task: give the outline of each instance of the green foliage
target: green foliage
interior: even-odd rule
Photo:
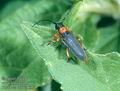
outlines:
[[[18,79],[13,80],[15,81],[8,80],[10,81],[1,79],[4,78],[3,77],[7,79],[18,78],[25,78],[25,80],[20,84],[29,84],[27,85],[32,84],[32,88],[31,89],[32,91],[38,87],[41,86],[43,86],[50,81],[51,78],[47,69],[47,68],[42,60],[35,51],[32,47],[22,30],[20,26],[20,23],[24,20],[30,21],[34,21],[34,22],[40,19],[41,18],[46,18],[50,17],[54,19],[55,19],[59,18],[61,14],[66,10],[69,5],[69,3],[63,5],[62,10],[61,7],[57,7],[56,5],[60,3],[56,2],[56,3],[48,1],[46,6],[46,1],[42,0],[44,1],[33,1],[26,3],[20,7],[13,6],[16,4],[17,6],[18,2],[19,1],[14,1],[14,3],[8,4],[10,6],[7,6],[8,8],[3,9],[1,17],[0,27],[0,77],[1,81],[0,82],[0,89],[2,90],[1,88],[5,88],[5,90],[6,91],[6,90],[10,91],[10,87],[12,88],[14,85],[15,84],[19,83],[20,80]],[[53,17],[52,12],[53,12],[55,11],[59,12],[57,17]],[[18,86],[18,87],[14,87],[18,89],[22,89]],[[46,14],[46,11],[47,9],[49,14]],[[23,90],[19,90],[22,91],[24,91],[24,87],[23,86]],[[7,84],[6,84],[3,82],[7,82]],[[9,7],[10,8],[12,9],[10,11]],[[12,91],[15,89],[11,89],[11,90]],[[7,87],[9,88],[6,89],[6,87]],[[53,8],[56,7],[55,9]],[[7,15],[5,16],[2,15]],[[8,85],[11,84],[10,86]]]
[[[119,20],[120,12],[119,8],[120,8],[119,0],[60,0],[46,0],[30,1],[26,0],[25,2],[22,0],[20,4],[18,0],[13,3],[8,4],[1,12],[0,19],[1,19],[0,26],[0,77],[18,77],[13,82],[9,82],[11,87],[15,86],[13,85],[20,82],[19,78],[25,77],[27,79],[22,82],[22,84],[32,85],[33,88],[29,89],[20,89],[20,91],[32,91],[37,90],[37,87],[42,87],[47,84],[51,85],[51,81],[53,79],[59,83],[60,83],[62,91],[120,91],[119,87],[120,85],[120,72],[119,68],[120,62],[120,24]],[[54,29],[51,25],[46,26],[43,24],[38,26],[38,25],[33,26],[34,23],[40,19],[49,19],[55,21],[61,20],[65,15],[65,19],[63,22],[74,34],[76,36],[80,37],[83,43],[83,46],[87,49],[86,51],[88,63],[84,64],[80,62],[77,65],[75,62],[71,62],[67,63],[66,60],[65,51],[63,47],[61,51],[55,49],[55,46],[47,45],[48,41],[51,41],[51,38],[56,31]],[[109,16],[115,19],[116,21],[115,23],[109,26],[105,27],[97,28],[97,24],[103,16]],[[18,89],[1,89],[1,91],[19,91],[19,87]],[[0,87],[6,86],[6,84],[0,82]],[[71,2],[75,4],[69,10],[69,6],[71,6]],[[42,91],[46,91],[44,88]],[[51,78],[52,75],[52,79]]]

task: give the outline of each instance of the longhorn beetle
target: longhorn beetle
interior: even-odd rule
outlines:
[[[70,56],[70,51],[75,57],[76,58],[82,60],[85,64],[87,60],[87,57],[85,51],[85,50],[82,46],[80,42],[73,34],[67,27],[66,28],[62,22],[59,22],[57,23],[50,20],[41,20],[37,22],[33,25],[33,26],[37,24],[39,24],[40,21],[47,21],[53,23],[55,25],[55,29],[58,30],[58,34],[54,34],[53,38],[52,39],[53,42],[57,42],[61,40],[59,39],[62,39],[63,44],[67,47],[66,54],[68,58],[68,62],[69,61],[71,57]]]

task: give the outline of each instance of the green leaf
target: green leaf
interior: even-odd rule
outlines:
[[[31,43],[36,50],[39,55],[44,61],[48,68],[50,73],[51,73],[52,77],[62,85],[61,88],[64,91],[80,91],[78,90],[85,91],[120,91],[119,87],[118,86],[120,85],[119,81],[120,81],[119,77],[120,71],[119,72],[120,58],[120,54],[116,53],[111,53],[103,55],[97,54],[95,54],[87,50],[88,62],[87,64],[81,64],[83,63],[77,64],[67,63],[65,58],[59,58],[58,51],[54,49],[54,47],[46,45],[43,45],[44,42],[42,41],[46,40],[44,36],[43,38],[43,35],[48,36],[50,36],[49,31],[51,31],[51,29],[43,26],[40,26],[32,27],[32,24],[27,22],[22,23],[22,27],[24,31],[29,39]]]
[[[117,51],[119,52],[120,48],[119,50],[120,46],[120,41],[119,43],[120,38],[118,37],[120,37],[119,24],[118,23],[114,25],[109,27],[105,28],[98,29],[99,32],[100,30],[100,33],[99,37],[97,41],[97,44],[95,48],[95,51],[99,53],[104,53],[108,52]]]
[[[115,52],[112,53],[110,53],[103,55],[97,55],[99,58],[100,59],[96,61],[98,61],[101,60],[102,62],[103,69],[105,73],[106,79],[105,78],[106,83],[109,87],[111,90],[112,91],[120,91],[119,84],[120,86],[120,81],[119,83],[120,79],[119,76],[120,78],[120,72],[119,68],[120,62],[120,54],[119,54]]]

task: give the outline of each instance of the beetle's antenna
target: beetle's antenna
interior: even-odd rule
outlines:
[[[33,27],[36,25],[40,25],[38,24],[42,21],[47,21],[52,23],[56,25],[57,23],[51,20],[40,20],[34,24]]]

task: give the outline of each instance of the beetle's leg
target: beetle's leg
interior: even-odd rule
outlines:
[[[75,60],[70,56],[70,52],[68,48],[66,49],[67,61],[68,62],[71,60]]]
[[[69,62],[71,58],[70,55],[69,49],[67,47],[66,52],[67,58],[67,62]]]
[[[80,44],[81,47],[83,47],[83,44],[80,38],[77,39]]]
[[[55,42],[59,42],[60,40],[61,39],[59,34],[54,34],[52,38],[52,41]]]
[[[67,61],[68,63],[70,60],[74,60],[77,64],[78,63],[77,58],[76,59],[75,55],[73,59],[70,55],[70,52],[68,48],[66,49]]]
[[[55,42],[59,42],[60,40],[60,35],[58,34],[54,34],[52,38],[52,41],[50,41],[49,40],[48,45],[51,45]]]
[[[77,37],[78,42],[79,42],[81,47],[83,47],[83,43],[81,38],[79,37]]]

